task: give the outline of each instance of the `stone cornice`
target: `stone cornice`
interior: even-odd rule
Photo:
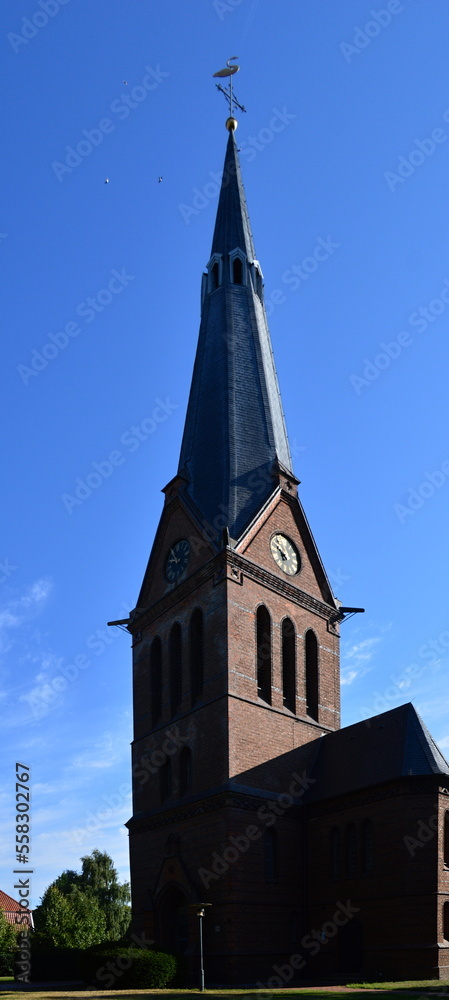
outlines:
[[[128,629],[138,641],[136,633],[140,633],[145,628],[191,594],[210,579],[216,586],[227,579],[241,585],[245,577],[261,584],[271,591],[284,597],[301,607],[318,615],[329,622],[331,616],[335,613],[335,609],[264,568],[237,553],[228,546],[211,559],[191,576],[179,584],[162,597],[156,604],[144,611],[129,623]],[[331,631],[338,635],[333,626],[329,625]]]

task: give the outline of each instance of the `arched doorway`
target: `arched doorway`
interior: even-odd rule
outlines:
[[[158,925],[158,946],[171,952],[180,953],[185,952],[188,942],[188,914],[185,895],[177,886],[171,886],[163,892],[157,907]]]
[[[352,919],[344,926],[340,928],[338,936],[339,970],[342,973],[357,973],[363,971],[364,960],[363,947],[363,928],[361,922],[356,919]]]

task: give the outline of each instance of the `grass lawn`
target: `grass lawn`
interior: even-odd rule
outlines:
[[[75,989],[35,990],[31,989],[10,991],[7,986],[0,989],[1,1000],[72,1000],[104,1000],[109,997],[119,1000],[139,1000],[143,997],[150,998],[168,997],[172,1000],[197,1000],[200,990],[128,990],[117,991],[109,990]],[[212,989],[203,991],[207,997],[219,997],[223,1000],[231,1000],[243,998],[258,1000],[267,1000],[278,995],[282,998],[297,998],[302,996],[319,997],[323,1000],[341,1000],[345,993],[344,989],[305,988],[278,990]],[[381,989],[392,1000],[404,1000],[404,994],[396,991],[404,989],[416,990],[418,995],[428,995],[430,985],[433,993],[435,987],[444,995],[445,987],[442,982],[419,983],[363,984],[359,993],[356,989],[347,994],[352,1000],[366,1000],[370,990]]]
[[[81,986],[77,989],[57,988],[53,990],[44,989],[9,990],[7,984],[12,981],[6,977],[0,977],[0,982],[6,985],[0,988],[0,997],[4,1000],[69,1000],[103,1000],[109,997],[119,1000],[141,1000],[142,997],[151,998],[167,997],[171,1000],[197,1000],[200,990],[178,990],[98,990],[86,989]],[[348,984],[352,990],[347,995],[353,1000],[366,1000],[368,991],[380,990],[392,1000],[404,1000],[404,996],[410,990],[410,998],[449,995],[449,981],[409,981],[388,983],[384,982],[378,983]],[[297,998],[302,996],[319,997],[323,1000],[341,1000],[346,991],[344,987],[335,989],[329,988],[325,989],[305,987],[271,991],[259,989],[252,990],[244,989],[207,989],[203,992],[209,997],[218,997],[222,1000],[231,1000],[243,998],[258,1000],[267,1000],[278,995],[282,998]]]

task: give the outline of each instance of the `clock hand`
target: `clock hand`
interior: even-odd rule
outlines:
[[[288,557],[287,556],[283,550],[280,547],[278,543],[276,543],[278,550],[284,560]]]

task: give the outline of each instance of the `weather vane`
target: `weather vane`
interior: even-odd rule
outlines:
[[[217,89],[224,95],[229,105],[229,118],[227,124],[232,120],[235,121],[233,118],[233,105],[237,106],[242,112],[246,112],[245,107],[239,103],[233,90],[232,79],[233,75],[241,68],[237,65],[231,65],[232,61],[239,57],[235,56],[227,60],[226,67],[213,74],[214,77],[226,78],[229,77],[229,85],[227,88],[220,85],[221,84],[216,84]],[[236,121],[232,128],[235,128],[237,124]]]

